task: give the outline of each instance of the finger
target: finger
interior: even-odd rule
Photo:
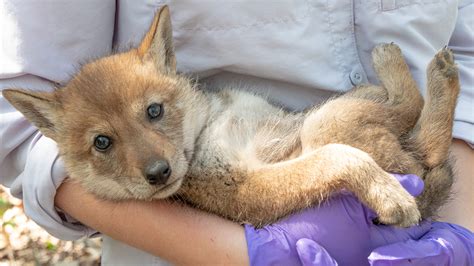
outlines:
[[[420,195],[423,191],[424,187],[424,183],[422,179],[416,175],[412,174],[408,174],[404,175],[400,174],[392,174],[400,183],[412,196],[416,196]]]
[[[314,241],[310,239],[304,238],[296,241],[296,248],[301,264],[305,266],[308,265],[337,266],[338,264],[324,248]]]
[[[369,257],[369,262],[373,265],[472,265],[474,262],[474,234],[463,228],[445,223],[433,223],[433,228],[418,241],[410,240],[381,247],[374,250]]]
[[[412,239],[418,239],[427,233],[431,228],[431,221],[422,221],[419,225],[406,228],[401,228],[392,226],[382,225],[378,225],[370,227],[370,234],[371,242],[375,248],[376,247],[387,245],[404,241]]]

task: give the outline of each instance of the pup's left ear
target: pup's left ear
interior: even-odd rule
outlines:
[[[176,61],[172,39],[172,29],[169,8],[165,5],[156,13],[152,23],[148,31],[137,49],[139,56],[144,60],[152,60],[160,71],[170,74],[176,74]]]
[[[58,135],[58,125],[61,107],[61,105],[56,98],[54,93],[33,91],[13,89],[4,89],[1,94],[18,110],[46,136],[55,140]]]

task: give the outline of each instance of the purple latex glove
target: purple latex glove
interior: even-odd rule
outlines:
[[[380,247],[374,250],[369,257],[369,261],[371,265],[378,266],[424,265],[460,265],[468,266],[474,264],[474,234],[468,230],[460,226],[452,224],[440,222],[433,222],[429,231],[418,240],[410,240]]]
[[[406,241],[419,239],[429,231],[434,237],[440,232],[436,230],[430,231],[432,227],[430,222],[424,222],[418,226],[407,228],[398,228],[380,225],[374,225],[372,221],[376,216],[374,212],[364,206],[350,192],[341,192],[333,196],[320,206],[308,209],[284,219],[275,224],[259,229],[246,225],[245,230],[251,265],[338,265],[369,265],[368,257],[374,249],[392,244],[400,244]],[[423,189],[423,183],[420,178],[414,175],[395,175],[408,192],[415,196],[420,194]],[[377,265],[390,265],[390,263],[382,264],[383,260],[387,261],[394,250],[389,248],[384,250],[377,249],[378,253],[373,253],[373,263]],[[416,248],[421,254],[427,249],[422,244],[418,245],[413,241],[411,246],[406,248]],[[465,254],[469,252],[461,245],[454,244],[461,254]],[[449,260],[450,254],[446,252],[440,255]],[[474,239],[472,233],[466,238]],[[399,251],[404,249],[397,246]]]

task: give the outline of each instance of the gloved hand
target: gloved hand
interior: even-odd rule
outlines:
[[[380,266],[389,265],[391,266],[404,265],[466,265],[464,266],[474,265],[474,233],[460,226],[448,223],[438,222],[433,222],[429,231],[418,240],[409,240],[388,245],[377,248],[373,251],[369,257],[369,261],[371,265]]]
[[[457,227],[444,227],[441,232],[438,224],[447,225],[442,223],[433,223],[426,221],[417,226],[409,228],[398,228],[390,226],[376,225],[372,222],[376,217],[375,213],[361,204],[355,196],[348,192],[339,192],[318,207],[313,207],[288,217],[272,225],[259,229],[246,225],[245,230],[248,249],[251,265],[338,265],[369,265],[368,256],[374,251],[369,261],[376,265],[390,264],[391,255],[399,255],[395,251],[414,250],[413,256],[417,254],[416,260],[420,262],[438,253],[438,261],[442,258],[448,261],[453,261],[452,255],[461,256],[472,262],[472,249],[474,238],[473,234],[467,231],[463,231]],[[423,183],[420,178],[414,175],[395,175],[407,191],[415,196],[420,194],[423,189]],[[446,252],[436,246],[444,242],[428,242],[433,246],[427,247],[426,243],[438,235],[444,235],[448,242],[455,251],[448,248],[450,252]],[[432,237],[425,239],[425,234]],[[405,247],[403,243],[411,243]],[[408,261],[409,257],[403,257]]]

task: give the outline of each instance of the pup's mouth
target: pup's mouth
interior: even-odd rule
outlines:
[[[178,182],[182,180],[182,178],[179,178],[174,181],[168,184],[163,187],[162,187],[155,193],[158,193],[162,191],[164,191],[172,186]]]
[[[155,185],[144,184],[144,182],[128,184],[130,185],[124,187],[125,192],[129,194],[131,198],[141,200],[149,201],[155,199],[161,199],[166,198],[174,194],[181,186],[182,180],[183,182],[184,176],[173,181],[172,182],[161,187],[153,186]]]
[[[181,185],[183,178],[178,178],[172,182],[158,189],[150,198],[160,199],[168,197],[175,193],[178,190]]]

